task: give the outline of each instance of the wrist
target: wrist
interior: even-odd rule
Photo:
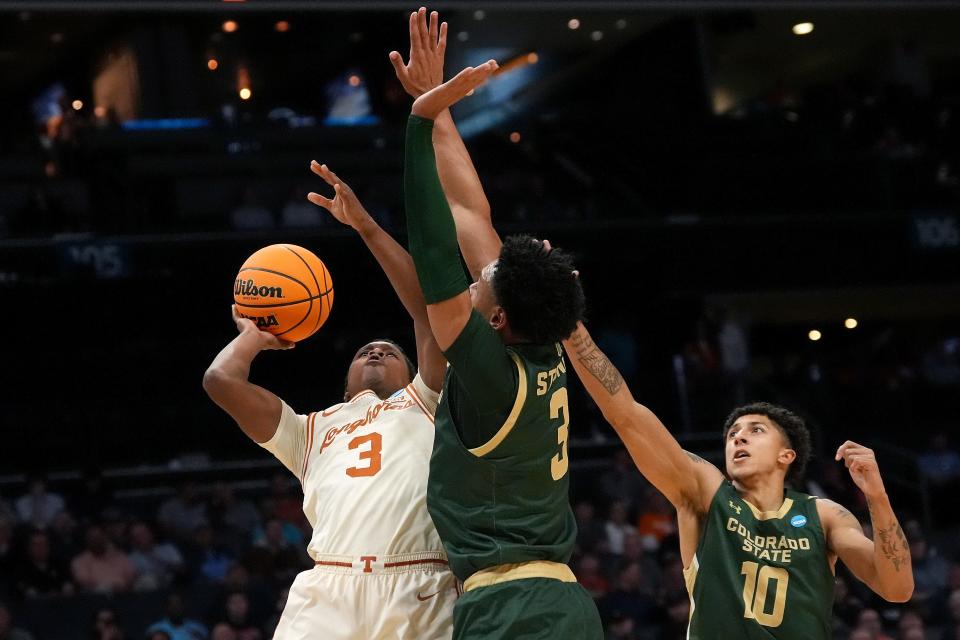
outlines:
[[[881,506],[885,505],[889,506],[889,498],[885,490],[882,486],[879,490],[875,490],[868,494],[865,491],[865,495],[868,505],[869,506]]]
[[[354,226],[354,228],[362,238],[366,239],[375,234],[379,230],[379,226],[377,223],[368,213],[365,212],[361,218]]]

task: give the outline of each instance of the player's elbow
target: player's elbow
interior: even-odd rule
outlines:
[[[211,399],[215,399],[222,395],[229,382],[228,377],[223,371],[218,368],[212,366],[204,372],[202,384],[204,390]]]
[[[914,582],[911,574],[907,579],[899,581],[897,584],[889,586],[880,595],[887,601],[893,603],[905,603],[910,601],[913,595],[914,589]]]

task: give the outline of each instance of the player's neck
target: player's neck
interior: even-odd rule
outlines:
[[[765,476],[763,477],[753,477],[742,480],[734,480],[733,485],[742,498],[762,511],[775,511],[779,510],[784,500],[784,483],[782,479],[774,476]]]

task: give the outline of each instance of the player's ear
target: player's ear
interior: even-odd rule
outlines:
[[[784,464],[788,465],[794,462],[797,456],[795,450],[786,448],[781,450],[778,456],[778,461]]]
[[[352,395],[348,392],[350,391],[345,390],[343,400],[345,401],[343,402],[348,402],[350,400],[351,396]]]
[[[490,324],[495,330],[499,331],[506,327],[507,323],[507,318],[505,310],[501,306],[496,306],[490,319]]]

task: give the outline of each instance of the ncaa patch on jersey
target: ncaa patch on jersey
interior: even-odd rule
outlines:
[[[802,515],[797,515],[790,519],[790,523],[791,525],[797,528],[803,527],[807,522],[807,518]]]

